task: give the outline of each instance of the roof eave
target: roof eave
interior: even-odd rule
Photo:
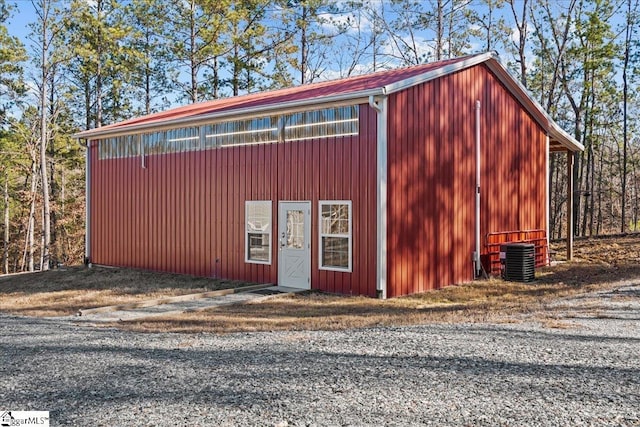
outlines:
[[[186,124],[197,125],[213,120],[233,117],[254,116],[274,111],[283,112],[291,111],[312,105],[320,105],[359,102],[367,103],[370,96],[384,95],[384,88],[375,88],[355,92],[310,98],[306,99],[248,107],[195,115],[178,118],[131,125],[105,129],[97,128],[72,134],[72,138],[85,140],[96,139],[142,132],[154,129],[173,127]]]
[[[575,152],[584,151],[584,146],[565,131],[554,121],[551,120],[550,125],[548,131],[550,138],[559,143],[570,151]]]

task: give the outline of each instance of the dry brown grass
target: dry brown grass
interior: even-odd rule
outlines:
[[[515,314],[543,309],[545,302],[578,291],[567,285],[525,284],[492,279],[446,288],[441,290],[384,301],[362,297],[352,297],[313,293],[290,295],[242,305],[226,306],[199,312],[121,322],[120,327],[136,331],[211,332],[291,330],[329,330],[378,326],[418,324],[437,322],[511,322]]]
[[[94,267],[90,269],[83,267],[70,267],[63,269],[34,273],[0,276],[0,311],[33,316],[60,316],[76,314],[79,309],[137,302],[156,298],[181,295],[235,287],[247,283],[174,274],[162,273],[131,269]]]
[[[544,312],[541,318],[549,327],[560,328],[569,327],[548,304],[563,297],[612,288],[619,281],[640,279],[640,234],[623,238],[582,240],[576,241],[576,261],[538,270],[536,283],[526,284],[490,279],[411,296],[384,301],[361,297],[346,297],[312,292],[267,299],[244,305],[226,306],[200,312],[122,322],[117,327],[139,331],[216,332],[290,330],[326,330],[439,322],[514,322],[524,313]],[[101,305],[122,304],[164,296],[206,291],[239,285],[210,279],[122,269],[77,269],[0,278],[0,310],[31,315],[62,315],[75,313],[78,309]],[[560,244],[556,246],[560,258],[564,250]]]
[[[535,283],[526,284],[490,279],[411,296],[384,301],[361,297],[350,297],[313,293],[292,295],[244,305],[220,307],[206,311],[123,322],[117,325],[122,328],[139,331],[212,332],[294,330],[327,330],[440,322],[515,322],[520,314],[539,312],[541,321],[551,328],[568,328],[570,324],[557,318],[557,311],[548,304],[560,298],[615,287],[617,282],[640,278],[640,234],[628,237],[609,239],[578,240],[575,247],[576,261],[539,269]],[[554,246],[559,255],[565,250],[561,243]]]

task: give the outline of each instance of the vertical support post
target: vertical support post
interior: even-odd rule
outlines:
[[[91,216],[91,141],[87,141],[85,145],[85,265],[91,267],[91,253],[90,249],[91,245],[91,226],[90,222]]]
[[[574,235],[573,212],[574,185],[573,178],[573,173],[574,153],[568,149],[567,154],[567,238],[566,242],[567,248],[567,261],[573,260],[573,239]]]
[[[545,188],[545,214],[546,212],[545,218],[546,248],[546,253],[544,254],[547,264],[550,264],[551,258],[549,253],[550,247],[550,195],[551,191],[550,174],[550,138],[548,134],[546,135],[545,164],[546,181]]]
[[[481,211],[480,207],[481,199],[480,189],[481,171],[481,104],[480,100],[476,100],[475,107],[475,126],[476,174],[475,209],[475,250],[473,256],[475,273],[475,278],[481,277],[482,272],[482,268],[480,256],[480,227],[481,223],[480,219]]]

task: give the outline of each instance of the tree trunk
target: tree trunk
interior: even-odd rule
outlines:
[[[68,263],[68,254],[66,248],[67,232],[64,223],[61,228],[60,244],[59,249],[60,259],[64,264]],[[64,218],[66,213],[65,208],[66,201],[65,199],[66,195],[65,191],[66,187],[65,177],[65,173],[64,169],[61,169],[60,174],[61,174],[60,199],[60,209],[61,217]]]
[[[214,99],[218,99],[219,97],[219,89],[220,85],[219,72],[219,65],[218,56],[214,56],[213,61],[213,95]]]
[[[191,89],[190,99],[192,104],[198,102],[198,86],[197,77],[198,66],[196,56],[196,45],[197,41],[196,28],[196,10],[195,12],[196,5],[194,0],[192,0],[190,4],[190,67]]]
[[[634,200],[633,219],[633,232],[638,231],[640,208],[640,202],[639,204],[640,195],[638,178],[638,174],[636,170],[635,164],[633,161],[631,165],[632,169],[632,176],[634,177],[633,181],[632,196],[632,200]]]
[[[237,40],[233,46],[233,53],[232,76],[232,92],[233,96],[239,96],[240,75],[241,71],[240,67],[239,52],[239,48]],[[233,30],[237,33],[237,28]]]
[[[622,74],[623,86],[623,150],[622,171],[621,194],[621,233],[625,233],[626,227],[626,204],[627,182],[627,167],[628,159],[627,160],[628,135],[628,78],[627,74],[629,66],[631,38],[632,12],[632,0],[627,0],[627,19],[625,31],[625,38],[624,57]]]
[[[604,150],[600,150],[599,167],[597,183],[597,218],[595,234],[600,235],[603,220],[602,213],[602,196],[603,190],[602,186],[603,176],[604,154]]]
[[[35,215],[36,196],[38,173],[35,153],[33,153],[32,158],[31,174],[30,199],[28,222],[25,241],[25,247],[21,269],[23,272],[27,267],[27,271],[34,272],[34,237]]]
[[[85,130],[91,129],[92,125],[91,114],[92,116],[91,110],[92,112],[91,103],[91,94],[92,94],[89,80],[85,80],[84,85],[85,109]]]
[[[4,197],[4,228],[3,251],[3,270],[4,274],[9,274],[9,257],[8,252],[9,246],[10,232],[9,234],[10,222],[9,200],[8,183],[8,175],[5,170]]]
[[[145,110],[147,115],[151,113],[151,73],[152,75],[150,64],[151,59],[148,46],[150,46],[151,42],[151,36],[148,27],[145,31],[146,40],[145,55],[145,61],[144,76],[145,98]]]
[[[48,159],[50,164],[49,175],[49,200],[55,201],[57,196],[57,189],[55,177],[56,169],[56,147],[54,143],[54,128],[49,128],[46,138],[51,140],[48,146]],[[49,89],[48,114],[49,116],[48,121],[55,122],[54,118],[56,114],[55,86],[56,64],[50,64]],[[59,220],[61,219],[55,209],[50,209],[50,233],[49,252],[55,258],[57,250],[58,232],[57,234]]]
[[[95,78],[96,82],[96,128],[101,127],[103,123],[103,107],[102,103],[103,93],[102,95],[103,87],[102,62],[103,59],[101,26],[98,24],[98,39],[96,51],[97,60],[96,67],[96,74]],[[100,20],[102,16],[103,4],[102,0],[97,0],[96,7],[97,18]]]
[[[579,225],[578,220],[578,215],[580,207],[580,199],[579,194],[581,186],[579,179],[581,175],[580,169],[584,152],[574,156],[573,171],[573,180],[574,186],[573,194],[567,194],[567,203],[572,203],[573,207],[572,211],[573,229],[574,236],[578,234]],[[574,136],[577,141],[582,141],[582,130],[581,128],[582,124],[580,111],[574,107],[574,112],[578,113],[575,117],[575,131]]]
[[[518,51],[518,60],[520,68],[520,80],[525,89],[527,86],[527,78],[526,47],[528,28],[527,14],[528,0],[509,0],[509,2],[518,33],[518,44],[516,47]],[[516,10],[515,4],[517,3],[522,5],[522,12],[520,16]]]
[[[305,85],[306,81],[307,62],[308,48],[308,42],[306,33],[307,17],[307,8],[304,4],[302,5],[301,20],[302,24],[301,29],[301,60],[300,64],[301,80],[301,84]]]
[[[436,60],[438,61],[442,59],[443,48],[444,30],[444,26],[443,19],[444,21],[443,12],[443,0],[437,0],[437,12],[436,35]]]
[[[95,127],[98,128],[102,126],[103,120],[102,90],[103,86],[102,81],[101,66],[99,63],[97,67],[96,78],[96,108]]]
[[[49,112],[47,89],[50,76],[50,65],[48,56],[49,52],[49,36],[48,31],[50,6],[48,0],[42,0],[42,16],[41,29],[42,33],[41,60],[41,67],[40,120],[40,142],[39,146],[40,156],[40,167],[42,191],[42,214],[43,228],[41,256],[41,270],[49,270],[51,234],[51,215],[49,193],[49,180],[47,166],[47,147],[49,135],[48,128],[48,110]]]

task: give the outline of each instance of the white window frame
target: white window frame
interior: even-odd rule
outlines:
[[[273,244],[272,239],[273,221],[272,200],[247,200],[245,203],[245,219],[244,224],[245,246],[245,263],[267,265],[271,265],[272,261]],[[250,204],[267,204],[269,208],[269,221],[268,230],[263,233],[268,235],[269,248],[268,251],[268,260],[266,261],[249,259],[249,237],[250,231],[248,225],[248,216]]]
[[[352,237],[353,233],[352,200],[319,200],[318,221],[318,225],[319,239],[318,243],[319,263],[318,265],[320,270],[344,272],[352,272],[352,263],[353,241]],[[348,234],[326,234],[322,232],[322,207],[326,205],[334,205],[337,204],[348,205],[348,224],[349,230]],[[348,238],[348,267],[323,266],[323,237],[333,237]]]

